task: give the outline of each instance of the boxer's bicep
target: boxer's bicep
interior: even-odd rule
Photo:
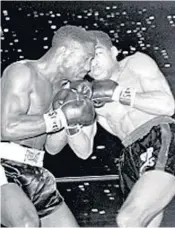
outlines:
[[[23,66],[19,66],[14,67],[11,67],[11,68],[7,70],[6,74],[3,79],[2,85],[3,103],[5,111],[7,115],[12,115],[23,114],[27,112],[30,104],[30,81],[31,79],[29,71]]]
[[[159,69],[154,69],[151,71],[149,70],[140,74],[140,83],[144,92],[151,91],[156,91],[169,94],[170,96],[171,92],[168,83],[162,73]]]
[[[136,94],[134,102],[134,107],[142,111],[144,111],[150,114],[163,115],[173,115],[174,111],[174,99],[171,91],[167,81],[166,80],[163,74],[158,67],[154,61],[153,60],[151,61],[145,61],[145,66],[141,71],[141,68],[140,68],[136,70],[138,77],[140,81],[141,91],[137,90],[137,87],[136,90]]]
[[[153,68],[151,72],[149,71],[144,73],[140,78],[140,82],[144,94],[143,95],[141,94],[142,97],[145,93],[145,97],[151,98],[149,99],[154,99],[161,102],[162,106],[164,103],[164,108],[167,109],[167,105],[169,107],[173,107],[171,108],[173,111],[174,107],[174,98],[169,85],[166,79],[162,73],[158,68]],[[156,103],[159,105],[159,102]]]
[[[130,66],[131,70],[132,68],[133,73],[137,75],[141,85],[143,92],[159,91],[160,92],[169,94],[171,93],[170,90],[169,86],[163,74],[160,70],[158,65],[157,65],[156,61],[149,56],[143,53],[138,53],[137,56],[140,59],[132,59]]]
[[[15,126],[19,126],[23,119],[22,117],[26,116],[27,111],[28,112],[30,104],[30,90],[29,77],[28,73],[24,69],[20,69],[12,68],[7,71],[4,76],[2,80],[2,127],[4,134],[8,129],[12,129],[14,125]]]
[[[7,115],[11,116],[23,114],[27,113],[28,109],[30,105],[30,96],[29,85],[27,81],[22,78],[22,75],[18,75],[18,77],[16,77],[11,81],[9,81],[9,84],[6,89],[4,100],[5,111]]]

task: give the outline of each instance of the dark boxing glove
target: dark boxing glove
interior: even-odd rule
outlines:
[[[69,89],[61,89],[56,95],[53,102],[53,114],[52,119],[54,119],[56,125],[58,126],[56,130],[58,130],[64,127],[66,130],[67,134],[72,135],[73,135],[79,132],[82,126],[86,126],[90,125],[94,122],[95,116],[95,112],[94,107],[92,101],[86,98],[82,95],[80,95],[76,92],[73,91]],[[50,124],[50,120],[49,122],[47,118],[46,119]],[[49,117],[48,116],[48,114],[44,114],[47,115],[46,117]],[[53,131],[51,126],[51,131]]]
[[[80,95],[77,92],[70,89],[61,89],[55,96],[53,100],[53,108],[56,109],[60,107],[62,105],[67,101],[79,99]]]
[[[113,101],[112,98],[114,91],[118,85],[119,84],[111,80],[95,80],[92,82],[92,86],[93,92],[92,99],[94,103],[95,107],[100,107],[104,105],[104,104],[108,102],[112,102]]]
[[[92,83],[86,80],[75,80],[77,81],[73,81],[70,83],[70,87],[72,90],[76,90],[77,92],[90,99],[92,96]]]
[[[129,105],[132,107],[133,107],[136,91],[136,90],[130,87],[126,87],[126,88],[119,86],[120,85],[116,82],[111,80],[100,80],[96,81],[93,81],[93,87],[92,85],[93,90],[93,94],[92,99],[94,103],[96,108],[99,107],[103,106],[106,103],[114,101],[118,101],[123,104],[125,105]]]

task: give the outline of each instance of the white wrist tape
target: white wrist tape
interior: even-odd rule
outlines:
[[[132,107],[133,107],[135,99],[136,92],[137,91],[133,88],[127,87],[129,88],[124,88],[121,92],[119,98],[120,103],[125,104],[123,105],[128,105]]]
[[[0,165],[0,186],[1,186],[8,183],[7,178],[5,174],[5,172],[4,168]]]
[[[62,128],[67,126],[67,122],[64,114],[62,110],[61,109],[61,108],[56,109],[58,110],[53,110],[43,115],[45,121],[46,127],[46,133],[53,132],[60,130]]]
[[[118,85],[115,89],[112,96],[112,100],[118,102],[119,100],[120,95],[122,91],[124,88]]]
[[[129,106],[133,107],[135,99],[136,91],[136,89],[129,87],[126,88],[119,86],[118,85],[114,91],[112,98],[112,100],[119,102],[125,105],[129,105]]]

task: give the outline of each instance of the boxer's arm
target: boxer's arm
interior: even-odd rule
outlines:
[[[44,119],[42,115],[38,115],[32,114],[31,115],[27,114],[31,102],[30,97],[32,92],[31,87],[32,77],[29,69],[21,64],[17,64],[19,65],[12,66],[6,70],[3,75],[1,83],[2,87],[2,129],[1,127],[2,133],[2,139],[7,140],[18,140],[33,137],[45,133],[46,129]]]
[[[172,93],[168,84],[164,76],[153,59],[152,59],[148,56],[144,55],[139,67],[135,68],[134,68],[137,74],[141,76],[139,78],[142,88],[143,92],[136,92],[134,101],[133,103],[133,107],[150,114],[157,115],[168,115],[170,116],[174,114],[174,99]]]
[[[89,126],[84,126],[81,130],[80,132],[73,136],[69,136],[67,137],[68,141],[68,143],[71,148],[78,157],[82,159],[87,159],[93,152],[94,138],[96,134],[97,130],[97,126],[96,121],[91,125]]]
[[[5,171],[2,165],[0,163],[0,186],[1,186],[8,183],[7,177],[6,176]]]
[[[67,136],[65,130],[66,129],[64,129],[60,131],[55,133],[48,134],[46,139],[45,148],[48,153],[52,155],[54,155],[60,152],[64,147],[67,143],[68,142],[67,140]]]

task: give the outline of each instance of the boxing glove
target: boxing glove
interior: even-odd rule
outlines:
[[[70,88],[74,90],[74,89],[79,93],[90,99],[92,96],[92,83],[86,80],[75,80],[77,81],[72,81],[70,84]]]
[[[53,109],[50,113],[44,114],[44,117],[46,125],[46,132],[50,132],[57,131],[64,127],[67,129],[67,128],[71,128],[71,126],[87,126],[92,124],[94,120],[95,116],[95,112],[94,107],[92,101],[88,99],[69,89],[63,89],[58,92],[55,97],[53,101]]]
[[[69,101],[71,100],[75,100],[80,98],[80,94],[77,93],[75,89],[75,91],[70,89],[61,89],[55,96],[53,100],[53,108],[56,109],[60,107],[64,103],[69,100]]]
[[[113,101],[112,98],[114,91],[118,85],[119,84],[111,80],[94,80],[92,83],[92,88],[93,92],[92,99],[94,103],[95,107],[100,107],[104,105],[104,104],[108,102],[112,102]]]
[[[127,88],[120,86],[117,82],[110,80],[100,80],[96,81],[93,81],[93,85],[92,88],[93,92],[92,99],[95,105],[95,107],[100,107],[104,105],[105,103],[114,101],[118,101],[122,104],[127,105],[131,105],[129,106],[133,107],[136,91],[135,89],[130,87],[125,87]]]

